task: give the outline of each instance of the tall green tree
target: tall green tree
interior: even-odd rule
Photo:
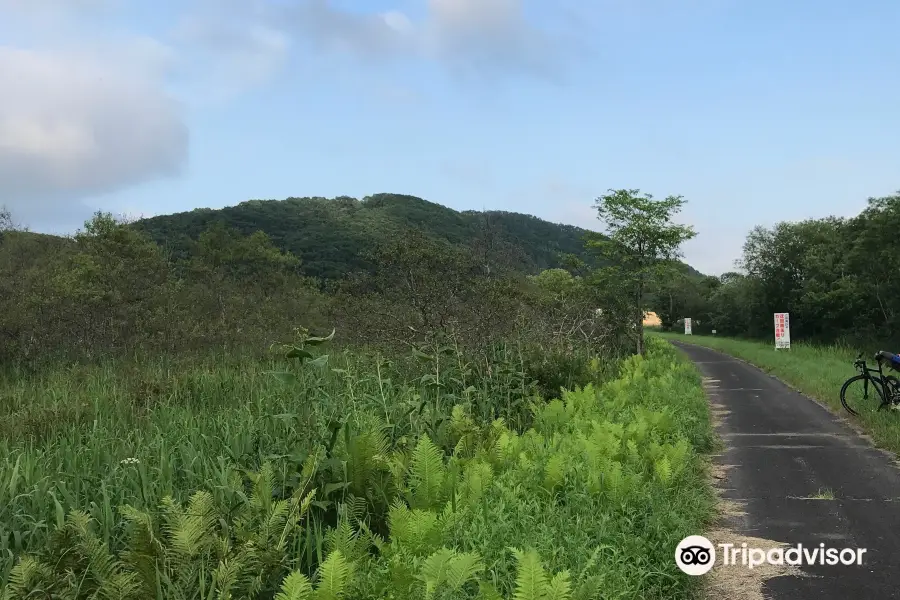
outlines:
[[[544,270],[538,275],[528,277],[528,283],[533,286],[531,293],[523,295],[523,300],[532,304],[536,310],[530,316],[532,329],[540,332],[542,340],[552,345],[569,344],[577,340],[591,344],[612,343],[610,337],[616,324],[607,312],[598,310],[598,306],[609,307],[597,293],[597,288],[582,277],[573,275],[565,269],[556,268]],[[621,320],[617,327],[621,330]]]
[[[698,275],[691,273],[687,265],[679,261],[670,261],[670,268],[663,269],[649,293],[648,306],[660,319],[663,330],[670,330],[679,319],[689,316],[704,327],[710,324],[710,313],[709,298],[714,290],[720,283],[718,278]]]
[[[14,221],[10,210],[4,205],[0,205],[0,243],[2,243],[6,232],[18,230],[19,228]]]
[[[374,269],[353,274],[336,287],[335,315],[341,324],[339,328],[365,335],[368,339],[400,344],[419,343],[449,333],[462,340],[481,338],[493,339],[501,332],[509,331],[514,325],[517,307],[522,304],[516,278],[505,276],[502,268],[485,268],[495,265],[467,248],[436,240],[416,230],[410,229],[401,236],[384,242],[368,254]]]
[[[595,204],[599,219],[605,226],[604,235],[588,235],[587,246],[593,249],[615,266],[602,269],[616,271],[603,279],[614,283],[626,301],[629,319],[633,324],[633,333],[638,354],[642,354],[644,349],[643,319],[647,308],[647,295],[652,285],[662,279],[674,268],[672,262],[680,256],[680,248],[683,243],[697,235],[692,227],[674,223],[673,218],[686,203],[682,196],[669,196],[662,200],[656,200],[649,194],[643,194],[637,189],[610,189],[607,194],[598,198]]]
[[[164,251],[145,234],[131,228],[108,213],[97,212],[74,237],[74,251],[50,279],[55,290],[52,296],[57,310],[71,315],[64,327],[71,338],[79,340],[78,345],[91,353],[102,348],[123,348],[144,332],[153,332],[165,337],[166,288],[169,266]]]

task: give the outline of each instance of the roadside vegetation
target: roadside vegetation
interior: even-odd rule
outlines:
[[[302,259],[259,231],[247,234],[217,220],[178,244],[178,253],[107,215],[97,215],[72,239],[33,235],[13,227],[7,214],[0,236],[0,598],[37,598],[494,599],[689,598],[698,592],[698,581],[679,572],[672,555],[679,540],[704,529],[714,511],[706,467],[714,439],[698,372],[663,340],[642,338],[635,288],[645,289],[677,261],[669,220],[682,201],[674,197],[657,204],[624,189],[599,199],[597,208],[618,206],[629,214],[604,244],[588,243],[602,268],[573,256],[558,258],[567,267],[525,272],[511,257],[514,243],[500,236],[476,250],[407,230],[364,250],[366,266],[329,281],[312,279],[301,271]],[[615,231],[639,231],[658,249],[629,263]]]
[[[896,239],[900,226],[900,195],[869,199],[867,208],[853,218],[829,218],[779,223],[770,228],[756,227],[748,235],[735,271],[718,277],[697,276],[682,268],[659,280],[649,306],[661,317],[663,328],[683,331],[683,317],[692,317],[693,334],[709,334],[714,328],[719,336],[769,341],[773,334],[773,312],[789,312],[792,342],[846,345],[872,356],[878,350],[900,350],[900,257],[896,250]]]
[[[758,367],[805,394],[818,400],[839,415],[860,425],[870,434],[877,445],[900,454],[900,413],[894,410],[875,411],[881,399],[873,395],[857,416],[852,417],[846,413],[840,402],[839,392],[845,381],[857,373],[852,365],[860,352],[851,347],[834,345],[828,346],[793,341],[789,350],[774,350],[774,339],[770,342],[732,339],[718,336],[690,335],[672,332],[655,332],[651,335],[668,340],[678,340],[711,348],[744,360]],[[875,367],[874,351],[863,356],[871,367]],[[885,374],[891,374],[889,367],[885,366]]]
[[[867,208],[855,217],[814,219],[797,222],[782,222],[770,228],[756,227],[748,235],[736,271],[717,277],[694,276],[681,266],[658,280],[650,296],[650,307],[660,315],[662,336],[711,347],[754,364],[861,425],[881,447],[900,453],[900,415],[895,411],[862,411],[859,417],[846,414],[840,402],[840,391],[844,382],[856,373],[853,363],[860,352],[873,368],[875,353],[881,350],[900,353],[900,255],[896,251],[896,233],[900,228],[900,193],[891,196],[869,199]],[[775,351],[773,313],[790,313],[791,350]],[[691,317],[693,336],[683,336],[684,317]],[[869,398],[868,409],[877,407],[878,398]],[[886,374],[895,376],[886,365]]]
[[[448,352],[399,364],[369,363],[350,354],[337,357],[330,368],[290,365],[284,358],[267,365],[200,365],[173,375],[151,365],[140,374],[156,378],[160,390],[141,407],[127,391],[136,374],[107,369],[49,374],[45,379],[15,383],[16,399],[31,407],[18,418],[30,426],[5,435],[0,471],[2,551],[8,598],[23,598],[39,590],[60,597],[175,598],[296,596],[317,580],[318,597],[595,598],[602,593],[631,598],[687,598],[696,582],[678,572],[670,554],[680,538],[703,529],[713,506],[705,480],[704,454],[712,448],[707,408],[696,371],[660,341],[643,356],[624,360],[613,377],[593,363],[586,386],[544,401],[517,373],[514,357],[504,353],[491,358],[492,374],[470,372],[464,356]],[[295,376],[269,377],[260,368],[272,368]]]

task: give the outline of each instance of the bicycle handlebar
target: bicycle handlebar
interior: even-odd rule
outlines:
[[[882,361],[893,356],[893,354],[885,351],[879,351],[874,354],[874,359],[879,365],[879,370]],[[866,362],[863,358],[864,353],[860,352],[854,362],[854,366],[858,368],[865,368]]]

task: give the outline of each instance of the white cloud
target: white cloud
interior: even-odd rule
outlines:
[[[432,51],[456,69],[494,72],[498,66],[502,69],[518,69],[544,75],[552,75],[558,66],[557,48],[547,33],[528,24],[525,20],[520,0],[429,0],[429,18],[425,25],[426,39]]]
[[[195,11],[179,20],[173,15],[169,36],[137,34],[116,20],[125,4],[115,0],[0,0],[3,31],[20,45],[0,45],[0,174],[0,203],[8,206],[18,220],[36,229],[58,231],[78,224],[92,212],[99,196],[154,179],[179,176],[187,165],[189,134],[184,118],[185,103],[229,96],[267,80],[277,71],[287,50],[287,36],[267,25],[261,16],[246,10],[250,3],[239,3],[226,20],[213,11],[216,6],[189,5]]]
[[[460,74],[496,74],[516,71],[553,77],[557,75],[562,45],[547,32],[528,23],[520,0],[428,0],[424,18],[416,20],[397,10],[380,13],[356,13],[335,8],[328,0],[306,0],[300,4],[286,9],[287,19],[301,35],[326,50],[345,52],[367,59],[420,57],[438,61]]]
[[[83,212],[76,201],[150,179],[178,174],[186,160],[188,135],[176,103],[163,92],[153,77],[130,72],[127,66],[89,54],[65,54],[54,51],[37,51],[0,47],[0,81],[9,82],[0,98],[0,196],[21,222],[55,222],[57,217],[70,219],[72,211]]]
[[[97,197],[149,180],[176,176],[186,169],[189,137],[183,109],[229,98],[247,88],[268,82],[282,69],[295,42],[304,39],[330,51],[349,52],[366,59],[405,58],[431,60],[459,74],[489,76],[516,72],[555,77],[558,73],[561,46],[546,30],[527,21],[521,0],[420,0],[425,11],[419,16],[402,9],[363,14],[340,9],[325,0],[190,0],[185,4],[162,2],[158,14],[164,21],[153,25],[158,30],[136,33],[127,2],[120,0],[0,0],[2,35],[18,44],[0,47],[0,202],[8,204],[19,220],[38,228],[76,222],[88,215]],[[395,93],[409,101],[416,98],[404,87],[386,83],[382,94]]]
[[[267,82],[280,70],[287,56],[290,44],[288,35],[275,27],[268,25],[266,21],[241,12],[227,12],[208,13],[204,11],[184,16],[172,30],[172,41],[183,50],[179,71],[191,97],[195,99],[210,96],[216,98],[229,97],[247,89]]]
[[[351,54],[363,59],[380,59],[415,50],[416,27],[404,13],[397,11],[383,13],[363,14],[347,12],[331,6],[328,0],[304,0],[300,3],[282,9],[284,21],[295,33],[327,51]]]

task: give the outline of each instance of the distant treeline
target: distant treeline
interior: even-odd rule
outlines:
[[[454,343],[477,346],[515,337],[540,340],[545,348],[583,343],[611,348],[622,345],[623,320],[612,311],[600,316],[594,310],[604,302],[601,291],[562,269],[551,269],[537,277],[521,271],[516,248],[498,236],[484,236],[478,246],[457,245],[409,227],[394,232],[359,252],[361,266],[341,265],[347,272],[339,280],[318,281],[303,272],[304,257],[279,249],[267,233],[257,230],[246,234],[215,218],[194,239],[180,240],[178,253],[167,243],[158,243],[140,228],[118,222],[109,215],[98,214],[71,238],[34,234],[7,227],[0,240],[0,360],[5,364],[32,364],[55,358],[99,359],[147,352],[173,355],[199,351],[227,352],[264,351],[272,342],[289,340],[298,327],[325,334],[336,327],[339,342],[395,348],[430,343],[442,335]]]
[[[374,267],[367,254],[374,247],[413,228],[429,239],[467,248],[476,254],[499,251],[498,245],[503,246],[510,264],[518,270],[534,274],[544,269],[562,267],[561,256],[572,255],[592,265],[597,259],[585,250],[584,236],[588,231],[573,226],[551,223],[530,215],[505,212],[461,212],[412,196],[393,194],[376,194],[360,200],[348,197],[328,198],[289,198],[285,200],[253,200],[220,209],[203,209],[140,220],[133,225],[180,258],[191,254],[192,242],[214,222],[221,221],[245,235],[263,230],[280,250],[302,257],[301,273],[322,280],[339,280],[351,272]]]
[[[715,328],[718,334],[754,338],[771,338],[773,334],[773,312],[790,312],[791,339],[830,343],[843,341],[854,344],[900,344],[900,198],[899,194],[869,200],[867,209],[852,219],[834,217],[780,223],[771,228],[756,227],[748,234],[738,266],[740,271],[713,277],[682,276],[673,278],[658,287],[653,306],[668,328],[684,317],[690,317],[700,324],[699,333]]]

